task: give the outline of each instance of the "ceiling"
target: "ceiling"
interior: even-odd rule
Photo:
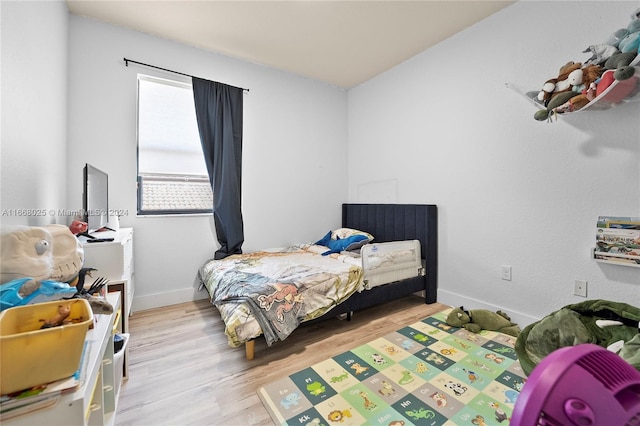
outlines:
[[[67,0],[69,12],[251,62],[286,71],[348,89],[372,78],[513,3],[505,0],[492,1],[378,0],[263,1],[175,0]]]

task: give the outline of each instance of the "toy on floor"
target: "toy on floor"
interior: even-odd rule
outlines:
[[[524,327],[517,339],[514,348],[523,372],[528,375],[543,359],[553,352],[563,347],[572,346],[585,343],[591,343],[605,348],[609,348],[635,368],[640,371],[640,308],[626,303],[599,299],[595,299],[565,306]]]
[[[505,313],[501,311],[494,312],[484,309],[480,309],[465,311],[462,306],[452,310],[448,315],[446,319],[446,324],[456,327],[461,327],[474,333],[478,333],[482,330],[496,331],[516,337],[520,334],[520,327],[511,321],[510,317]]]

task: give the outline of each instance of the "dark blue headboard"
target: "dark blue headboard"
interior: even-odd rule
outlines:
[[[437,205],[405,204],[342,204],[342,226],[369,232],[374,236],[374,242],[385,242],[416,239],[420,241],[422,256],[426,262],[427,293],[431,293],[434,302],[437,291],[438,247],[438,228]]]

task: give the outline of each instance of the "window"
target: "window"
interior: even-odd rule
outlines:
[[[204,159],[198,131],[192,89],[190,84],[147,76],[139,74],[138,79],[138,215],[206,213],[212,211],[213,197]]]

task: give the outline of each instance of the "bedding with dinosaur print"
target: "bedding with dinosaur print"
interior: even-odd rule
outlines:
[[[319,317],[362,288],[362,268],[358,266],[358,260],[352,257],[335,253],[323,256],[313,245],[302,244],[275,251],[262,251],[245,254],[232,255],[224,259],[207,262],[199,271],[200,280],[209,293],[211,301],[219,310],[225,323],[225,332],[230,346],[237,347],[263,333],[268,345],[286,338],[301,322]]]

